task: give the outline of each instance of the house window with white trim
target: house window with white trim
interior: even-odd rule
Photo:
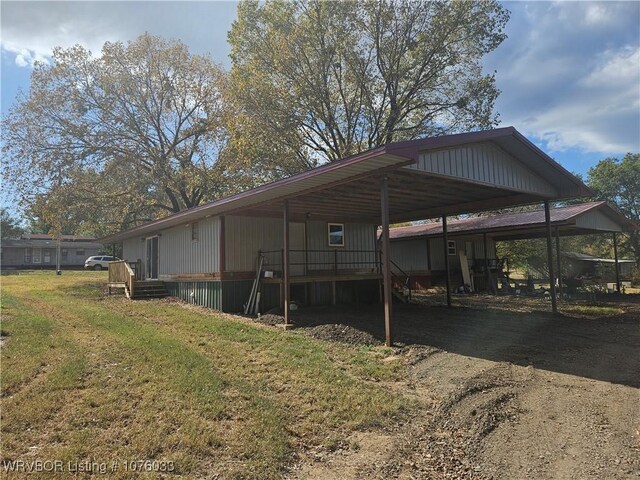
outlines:
[[[26,264],[31,263],[32,257],[32,250],[30,247],[26,247],[28,248],[25,248],[24,257],[24,263]]]
[[[191,225],[191,233],[192,241],[198,241],[199,239],[199,222],[193,222]]]
[[[328,245],[331,247],[344,247],[344,224],[332,223],[328,223]]]
[[[447,251],[448,255],[456,255],[456,244],[455,240],[448,240],[447,245]]]

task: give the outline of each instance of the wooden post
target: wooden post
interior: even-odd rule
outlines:
[[[392,344],[392,333],[391,329],[392,313],[392,305],[390,255],[389,224],[389,206],[388,183],[388,178],[384,176],[381,186],[381,212],[382,240],[381,244],[382,248],[383,291],[384,301],[385,331],[386,341],[386,345],[390,347]]]
[[[283,239],[283,281],[284,311],[285,329],[290,324],[289,319],[290,296],[289,261],[290,254],[289,237],[289,204],[288,200],[284,200],[283,217],[284,228]]]
[[[442,215],[443,231],[444,255],[445,270],[446,280],[446,296],[447,306],[450,307],[452,306],[451,299],[451,291],[450,270],[448,250],[448,238],[447,219],[446,215]]]
[[[621,283],[620,278],[619,261],[618,252],[617,237],[617,233],[613,231],[613,240],[614,252],[615,266],[616,288],[617,293],[621,293]]]
[[[562,296],[562,281],[561,258],[561,249],[559,229],[557,226],[555,230],[556,248],[556,265],[558,281],[558,293],[561,298]]]
[[[553,313],[557,313],[557,305],[554,270],[553,263],[553,255],[551,226],[549,201],[545,199],[544,204],[546,231],[547,243],[547,260],[549,272],[550,288],[551,300]]]

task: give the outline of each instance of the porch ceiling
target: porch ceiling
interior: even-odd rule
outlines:
[[[383,173],[377,173],[335,186],[314,191],[289,198],[290,218],[295,221],[312,220],[324,220],[380,223],[380,189],[381,181],[384,176],[388,177],[390,218],[391,222],[402,222],[439,216],[443,214],[450,215],[479,211],[511,205],[539,202],[541,197],[473,183],[435,177],[404,169],[400,169]],[[231,213],[236,214],[281,217],[284,201],[280,199],[254,207],[241,209]]]

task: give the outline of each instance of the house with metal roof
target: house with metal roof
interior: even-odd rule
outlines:
[[[430,222],[390,229],[391,257],[395,265],[410,274],[413,288],[417,289],[444,283],[445,261],[449,264],[454,287],[467,282],[464,278],[464,269],[468,270],[471,285],[478,290],[489,290],[488,280],[492,282],[491,287],[498,281],[494,274],[502,268],[495,252],[496,242],[545,237],[548,232],[543,208],[537,210],[458,219],[449,221],[447,243],[443,245],[443,227],[441,222]],[[567,255],[560,255],[559,238],[563,236],[583,235],[596,233],[613,235],[615,258],[608,261],[617,267],[619,284],[621,276],[621,263],[617,258],[617,234],[639,228],[637,224],[603,201],[570,205],[550,209],[549,225],[556,240],[557,272],[561,271],[559,260]],[[623,274],[628,271],[624,268]]]
[[[101,239],[105,243],[122,242],[125,262],[110,265],[110,285],[123,287],[132,297],[139,282],[162,281],[169,292],[186,300],[228,312],[263,311],[279,306],[284,309],[285,325],[289,325],[289,311],[292,303],[309,304],[380,301],[384,307],[387,343],[391,343],[392,283],[389,224],[433,217],[444,217],[506,207],[586,196],[591,193],[586,186],[512,127],[393,143],[231,196],[165,217]],[[381,225],[382,241],[377,242],[377,230]]]
[[[58,241],[48,234],[24,234],[18,239],[2,239],[0,248],[1,254],[1,266],[2,270],[13,269],[40,269],[55,268],[57,264]],[[62,235],[60,243],[60,266],[68,268],[82,268],[87,257],[97,255],[105,250],[103,245],[91,237],[68,235]]]

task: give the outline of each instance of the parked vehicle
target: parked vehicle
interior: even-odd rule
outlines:
[[[121,260],[117,257],[111,256],[92,256],[87,258],[85,262],[84,269],[91,269],[99,271],[103,269],[107,269],[110,262],[119,261]]]

